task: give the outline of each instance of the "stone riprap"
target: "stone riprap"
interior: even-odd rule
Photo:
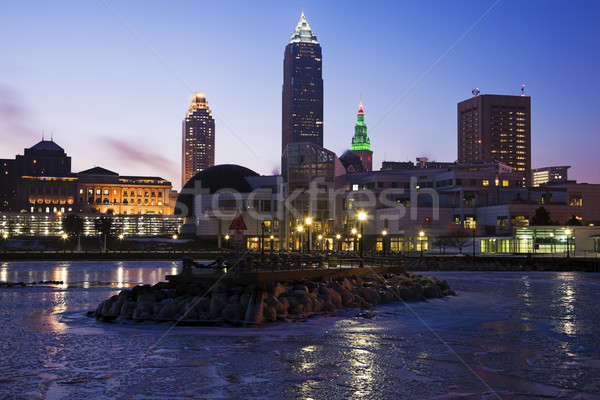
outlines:
[[[445,280],[409,273],[394,274],[388,273],[346,277],[339,279],[308,280],[294,283],[272,282],[265,284],[237,284],[233,282],[181,284],[161,282],[153,286],[143,285],[124,290],[101,303],[91,315],[102,321],[139,321],[176,322],[183,325],[219,325],[224,324],[237,326],[258,325],[268,322],[301,320],[318,314],[334,314],[341,310],[356,308],[369,309],[377,305],[401,301],[420,301],[431,298],[438,298],[455,294]]]

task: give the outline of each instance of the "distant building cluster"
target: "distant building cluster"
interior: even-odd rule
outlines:
[[[419,156],[414,162],[385,160],[378,171],[373,168],[373,143],[368,135],[365,108],[360,101],[349,149],[340,156],[323,147],[324,134],[322,48],[303,13],[284,51],[282,96],[281,175],[262,176],[248,168],[237,165],[215,165],[215,122],[204,93],[194,93],[182,125],[182,191],[177,198],[168,181],[158,177],[123,176],[98,166],[78,173],[71,173],[71,160],[55,142],[44,140],[12,160],[0,160],[0,208],[17,213],[4,221],[32,234],[61,231],[52,216],[73,212],[89,215],[114,214],[124,230],[133,234],[171,232],[182,222],[181,233],[216,240],[221,247],[231,239],[231,221],[242,219],[246,227],[242,237],[248,248],[300,250],[304,249],[355,250],[362,245],[370,250],[399,252],[429,250],[441,238],[467,234],[480,237],[480,251],[489,252],[554,251],[576,243],[573,231],[563,225],[578,226],[577,239],[600,242],[600,185],[578,183],[568,179],[568,165],[532,169],[531,98],[522,91],[520,96],[481,94],[474,89],[473,96],[457,104],[457,157],[455,161],[434,161]],[[553,226],[542,231],[531,226],[540,224]]]
[[[129,216],[114,221],[123,221],[121,232],[135,232],[139,235],[160,232],[164,224],[155,222],[162,216],[172,215],[177,194],[173,190],[170,182],[160,177],[144,176],[125,176],[101,167],[95,167],[79,172],[71,172],[71,159],[62,148],[52,140],[43,140],[12,159],[0,159],[0,210],[4,213],[0,222],[0,231],[5,234],[30,236],[62,234],[62,218],[68,214],[75,213],[84,215],[86,220],[91,221],[101,215]],[[156,217],[143,222],[143,216],[156,215]],[[88,226],[87,233],[92,230]]]
[[[564,251],[574,239],[574,233],[560,225],[586,225],[587,232],[578,227],[577,235],[591,243],[600,221],[600,185],[580,184],[567,179],[567,167],[531,168],[531,98],[522,92],[520,96],[480,94],[478,90],[457,105],[457,160],[450,162],[431,161],[423,156],[415,161],[383,161],[381,170],[373,170],[372,142],[367,133],[364,107],[360,102],[351,148],[340,156],[323,147],[323,105],[322,50],[303,13],[285,49],[282,96],[282,160],[280,176],[261,176],[248,168],[232,165],[215,166],[199,173],[187,183],[187,187],[199,186],[205,189],[195,200],[182,193],[179,200],[189,210],[183,230],[205,238],[217,237],[220,246],[230,239],[229,225],[236,215],[241,216],[247,227],[244,237],[248,248],[301,250],[306,249],[355,250],[362,244],[370,250],[399,252],[431,249],[439,238],[468,234],[480,236],[480,251],[499,252]],[[535,215],[542,206],[548,219],[544,222],[558,227],[539,231],[529,227],[540,224]],[[223,195],[222,190],[235,189],[237,196]]]

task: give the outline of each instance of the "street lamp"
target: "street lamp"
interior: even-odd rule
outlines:
[[[419,233],[420,248],[421,256],[422,258],[423,254],[423,244],[422,242],[425,235],[425,233],[422,229]]]
[[[364,211],[359,211],[357,215],[357,217],[360,223],[360,233],[359,237],[360,241],[360,256],[362,260],[364,254],[363,235],[363,223],[367,220],[368,216],[366,212]]]
[[[386,255],[387,246],[386,245],[386,237],[388,233],[387,230],[383,229],[381,233],[382,237],[382,246],[383,254]]]
[[[177,240],[178,239],[178,235],[177,234],[173,234],[172,237],[173,240]]]
[[[122,233],[121,232],[118,236],[119,242],[119,251],[122,252],[122,242],[124,238],[124,234]]]
[[[317,237],[317,238],[319,242],[319,246],[320,250],[323,250],[323,241],[322,243],[323,235],[321,234],[320,233]]]
[[[356,254],[357,248],[356,250],[357,244],[357,240],[356,236],[358,232],[359,231],[355,228],[352,228],[351,233],[353,236],[353,249]]]
[[[570,256],[570,236],[572,232],[572,230],[568,228],[565,230],[567,245],[567,258],[571,257]]]
[[[229,248],[229,242],[230,236],[229,234],[225,234],[224,238],[226,242],[226,248]]]
[[[311,244],[312,240],[311,236],[311,232],[310,230],[312,222],[313,222],[311,217],[309,216],[305,218],[305,223],[307,226],[308,244],[308,251],[310,254],[311,248]]]
[[[337,251],[341,251],[341,234],[336,234],[335,236],[337,244]]]
[[[298,235],[299,241],[299,249],[297,250],[301,251],[302,249],[302,232],[304,231],[304,227],[302,225],[298,225],[296,228],[297,231],[299,236]]]

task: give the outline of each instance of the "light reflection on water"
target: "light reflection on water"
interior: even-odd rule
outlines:
[[[569,335],[573,335],[577,334],[577,321],[576,304],[577,298],[576,287],[573,283],[574,278],[572,274],[567,273],[559,274],[559,278],[562,282],[559,286],[558,291],[559,311],[560,317],[558,330],[562,333]]]
[[[78,288],[90,288],[96,286],[110,286],[121,289],[139,284],[154,284],[165,280],[165,274],[177,274],[181,263],[172,261],[121,261],[117,262],[5,262],[0,265],[0,282],[19,282],[32,283],[51,281],[63,282],[57,286],[61,289]]]

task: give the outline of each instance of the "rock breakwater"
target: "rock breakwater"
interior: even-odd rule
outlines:
[[[351,276],[339,279],[309,280],[295,283],[273,282],[261,285],[253,284],[244,285],[233,282],[221,282],[210,288],[208,284],[196,283],[192,284],[160,283],[153,286],[145,285],[124,290],[99,304],[95,312],[89,312],[101,321],[139,321],[176,322],[183,325],[258,325],[268,322],[301,320],[318,314],[333,314],[341,310],[356,308],[369,309],[377,305],[401,301],[418,301],[455,294],[445,280],[410,273],[395,274]]]

